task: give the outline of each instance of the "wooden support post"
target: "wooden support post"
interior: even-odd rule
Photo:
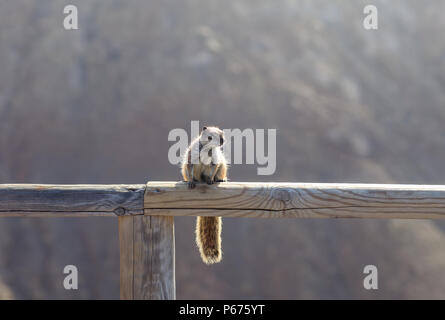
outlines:
[[[136,216],[125,216],[119,217],[120,259],[120,299],[153,300],[175,299],[175,257],[174,234],[174,222],[173,217],[157,216],[146,216],[138,215]]]

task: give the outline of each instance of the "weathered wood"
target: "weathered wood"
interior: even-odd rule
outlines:
[[[143,202],[145,185],[45,185],[23,184],[2,184],[0,187],[0,217],[17,216],[22,216],[51,217],[58,216],[62,217],[71,216],[108,216],[139,215],[143,215]]]
[[[130,216],[126,217],[119,217],[120,249],[121,299],[152,300],[175,299],[175,268],[174,223],[173,217],[151,216]]]
[[[0,185],[0,217],[11,216],[35,216],[39,217],[52,216],[89,216],[93,215],[106,216],[140,215],[144,214],[143,208],[150,209],[145,211],[145,215],[202,215],[230,217],[306,217],[322,218],[326,217],[373,218],[404,218],[435,219],[445,217],[445,186],[417,185],[335,184],[293,183],[243,183],[229,182],[210,186],[202,184],[190,191],[183,182],[150,182],[146,185]],[[145,186],[147,194],[144,200]]]
[[[134,258],[133,253],[134,253],[133,240],[134,231],[133,226],[133,216],[122,216],[118,218],[119,228],[120,256],[120,298],[123,300],[133,300],[133,262]]]
[[[341,218],[391,218],[414,219],[436,219],[445,218],[445,186],[441,185],[340,184],[304,183],[247,183],[229,182],[212,185],[198,184],[194,190],[188,189],[184,182],[148,182],[147,186],[144,207],[149,210],[144,213],[154,215],[187,216],[258,217]]]
[[[175,272],[174,263],[175,259],[174,250],[174,226],[173,217],[153,216],[137,216],[133,217],[134,223],[134,299],[148,299],[152,300],[175,299]]]
[[[231,182],[212,185],[199,184],[191,191],[184,182],[150,182],[145,185],[0,185],[0,217],[11,216],[35,216],[39,217],[54,216],[119,216],[121,299],[175,299],[174,216],[187,216],[258,217],[359,218],[387,218],[432,219],[445,218],[445,185],[397,185],[351,184],[279,183],[243,183]]]

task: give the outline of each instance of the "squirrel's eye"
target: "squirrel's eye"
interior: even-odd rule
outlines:
[[[209,135],[208,140],[211,141],[212,139],[211,135],[210,137]]]

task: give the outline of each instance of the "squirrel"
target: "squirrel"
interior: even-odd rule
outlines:
[[[216,182],[223,182],[227,181],[227,166],[225,158],[221,148],[225,141],[223,131],[216,127],[208,127],[204,126],[199,136],[191,142],[184,155],[181,168],[181,172],[184,180],[188,183],[188,187],[191,189],[195,188],[197,182],[205,182],[208,184],[212,184]],[[196,242],[203,262],[207,264],[211,264],[220,262],[222,258],[221,239],[222,221],[221,217],[206,217],[198,216],[196,222]]]

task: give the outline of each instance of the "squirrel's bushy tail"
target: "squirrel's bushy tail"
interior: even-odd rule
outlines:
[[[222,221],[221,217],[202,217],[198,216],[196,222],[196,242],[200,252],[203,262],[207,264],[211,264],[220,262],[222,258],[221,239]]]

